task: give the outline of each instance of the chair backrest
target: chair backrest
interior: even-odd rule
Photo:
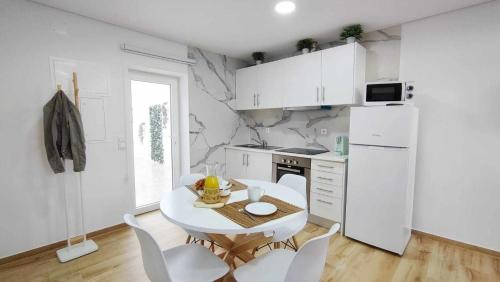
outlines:
[[[299,175],[291,174],[285,174],[279,179],[278,184],[280,184],[291,188],[298,192],[306,199],[307,199],[307,179],[304,177]]]
[[[136,219],[133,215],[129,214],[124,214],[124,222],[133,228],[140,242],[143,264],[144,268],[149,279],[154,282],[165,281],[171,281],[167,268],[165,259],[161,250],[159,246],[151,234],[142,228],[140,226]]]
[[[319,281],[323,272],[326,260],[327,252],[328,252],[329,240],[340,228],[340,224],[336,223],[330,228],[329,232],[325,234],[312,239],[306,242],[298,251],[289,267],[285,281],[289,282],[310,281]]]
[[[192,185],[193,184],[197,181],[206,177],[202,174],[196,173],[194,174],[182,175],[179,180],[180,186]]]

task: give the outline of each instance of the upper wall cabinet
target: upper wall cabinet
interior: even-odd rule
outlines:
[[[237,70],[236,77],[236,104],[238,110],[312,106],[325,105],[333,105],[356,104],[361,102],[365,75],[365,64],[366,50],[357,43],[353,43],[320,51],[276,61],[260,65]]]
[[[307,54],[293,57],[283,60],[286,63],[284,68],[281,70],[282,82],[285,87],[285,91],[281,93],[274,93],[284,97],[282,107],[298,107],[308,105],[318,105],[320,101],[321,75],[321,52],[315,52]]]
[[[257,72],[256,67],[250,67],[246,68],[237,70],[236,75],[236,106],[238,110],[243,110],[254,109],[256,106],[256,98],[255,96],[258,91],[258,85]]]
[[[322,83],[321,96],[321,105],[335,105],[358,104],[362,102],[362,98],[365,81],[365,65],[366,49],[357,43],[326,49],[322,51],[321,79]]]

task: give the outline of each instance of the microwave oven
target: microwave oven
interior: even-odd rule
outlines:
[[[363,105],[367,106],[375,106],[395,104],[405,104],[410,103],[414,95],[414,82],[387,81],[388,82],[376,82],[366,83],[365,92]]]

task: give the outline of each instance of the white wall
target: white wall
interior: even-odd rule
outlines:
[[[93,62],[109,65],[111,94],[107,109],[109,142],[87,144],[87,170],[84,175],[86,215],[90,231],[121,223],[123,213],[132,211],[134,207],[133,188],[128,180],[126,151],[118,150],[117,138],[125,138],[126,132],[124,107],[125,77],[128,66],[135,66],[172,72],[181,76],[181,106],[186,117],[182,122],[187,129],[187,66],[123,53],[119,49],[120,44],[125,42],[153,50],[159,50],[180,57],[187,57],[187,46],[162,40],[22,0],[1,0],[0,5],[0,94],[0,193],[0,258],[65,239],[65,229],[63,195],[61,183],[51,170],[47,162],[43,143],[42,120],[42,107],[52,97],[55,87],[51,82],[49,56]],[[184,170],[189,169],[189,148],[183,148]],[[78,214],[75,195],[71,195],[72,218]],[[184,130],[183,142],[189,142],[188,131]],[[74,184],[74,175],[68,174],[68,181]],[[74,234],[79,232],[77,224],[73,224]]]
[[[419,143],[418,150],[414,208],[414,229],[460,241],[500,251],[500,47],[500,0],[402,25],[401,61],[401,79],[416,81],[416,104],[420,109]]]

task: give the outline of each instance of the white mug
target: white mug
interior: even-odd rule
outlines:
[[[265,193],[265,190],[262,188],[256,186],[252,186],[247,188],[248,196],[248,198],[251,203],[258,202]]]

